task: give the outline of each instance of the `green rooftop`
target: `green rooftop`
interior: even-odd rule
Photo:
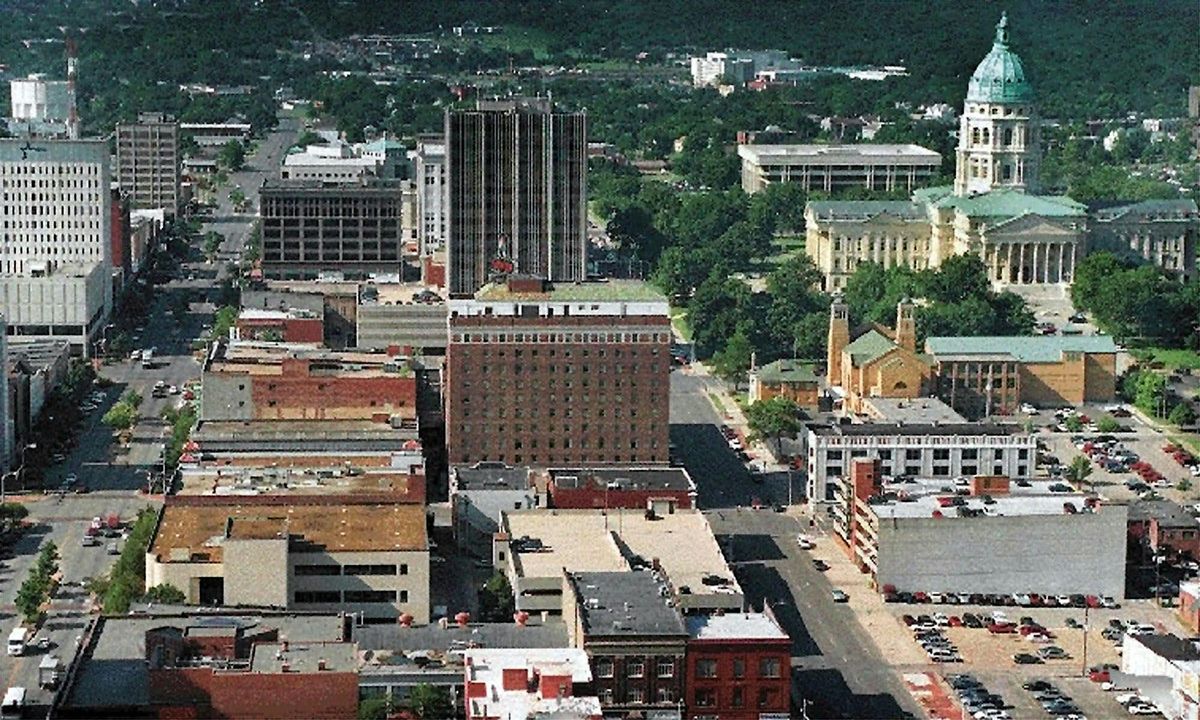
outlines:
[[[877,359],[896,347],[895,343],[877,330],[872,329],[862,335],[846,346],[845,351],[850,353],[854,365],[861,365]]]
[[[964,336],[930,337],[925,340],[925,351],[939,360],[954,356],[986,355],[991,356],[1010,356],[1019,362],[1056,362],[1061,360],[1063,352],[1115,353],[1118,349],[1110,335],[1056,335],[1052,336]]]
[[[776,384],[799,383],[810,382],[814,383],[818,382],[818,378],[814,371],[814,363],[791,359],[781,359],[758,368],[755,373],[760,382]]]
[[[1086,207],[1066,196],[1033,195],[1011,190],[997,190],[973,196],[949,195],[933,202],[936,206],[944,208],[955,208],[969,217],[1013,218],[1028,214],[1034,214],[1046,217],[1083,217],[1086,213]]]
[[[475,294],[475,299],[482,301],[544,301],[567,302],[609,301],[616,302],[667,302],[666,296],[654,286],[644,282],[633,280],[605,280],[599,281],[552,283],[547,284],[547,290],[543,292],[519,293],[510,291],[507,285],[496,283],[486,285]]]
[[[1019,57],[1008,48],[1008,23],[1006,14],[1002,14],[1001,20],[997,26],[993,47],[977,67],[969,80],[967,102],[1002,103],[1027,103],[1033,100],[1033,90],[1026,78]]]
[[[805,206],[821,220],[833,219],[866,220],[882,215],[890,215],[906,221],[923,221],[927,218],[924,207],[913,202],[901,200],[897,201],[811,201]]]

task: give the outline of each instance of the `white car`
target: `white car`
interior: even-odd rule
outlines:
[[[1128,627],[1126,634],[1133,636],[1146,635],[1153,634],[1157,632],[1154,626],[1147,624],[1141,624]]]
[[[180,393],[179,387],[175,385],[171,385],[168,389],[169,394],[175,395]]]
[[[815,548],[815,543],[812,538],[803,534],[797,536],[797,541],[800,548],[804,550],[810,550]]]
[[[929,592],[929,602],[936,604],[940,604],[944,602],[944,597],[942,593],[938,592]]]
[[[1070,595],[1059,595],[1054,598],[1059,606],[1068,607],[1072,606],[1072,601]]]
[[[1017,593],[1012,596],[1015,603],[1023,607],[1031,606],[1032,602],[1030,595],[1026,594]]]
[[[741,442],[738,438],[735,437],[728,440],[728,445],[731,450],[738,451],[743,449],[743,446]]]
[[[1158,714],[1158,709],[1153,705],[1145,703],[1132,703],[1127,708],[1128,713],[1132,715],[1147,715]]]
[[[1020,412],[1027,415],[1035,415],[1039,414],[1038,408],[1029,403],[1024,403],[1020,405]]]

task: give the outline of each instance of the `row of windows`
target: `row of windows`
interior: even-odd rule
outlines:
[[[470,332],[453,332],[451,342],[460,343],[548,343],[561,344],[608,343],[668,343],[672,337],[667,333],[620,332],[607,333],[585,332],[524,333],[474,331]],[[569,358],[571,350],[565,350],[563,355]]]
[[[59,163],[53,164],[31,161],[0,163],[0,176],[10,176],[14,178],[13,182],[21,182],[26,178],[70,175],[83,176],[98,176],[100,165],[93,163]]]
[[[513,408],[513,418],[521,418],[527,416],[531,418],[544,417],[557,417],[559,413],[558,407],[546,407],[544,414],[541,407],[524,407],[525,396],[521,395],[517,399],[518,407]],[[607,407],[610,403],[620,402],[620,398],[612,398],[599,396],[595,399],[606,406],[598,408],[597,417],[605,417],[607,412],[611,410],[613,419],[623,417],[622,407]],[[497,417],[503,420],[507,417],[508,411],[506,407],[495,408],[485,407],[481,412],[481,416],[485,418]],[[561,417],[571,418],[576,416],[576,408],[571,406],[573,402],[572,396],[566,396],[563,401],[569,405],[561,410]],[[581,400],[585,410],[578,415],[591,418],[591,413],[586,411],[592,400],[591,396],[583,396]],[[462,417],[471,417],[471,410],[464,406],[469,405],[469,398],[463,398]],[[626,408],[624,415],[628,417],[637,417],[637,407]],[[661,416],[666,408],[654,407],[650,409],[651,416]],[[556,402],[552,395],[550,402]],[[585,423],[584,430],[588,429]]]
[[[348,564],[343,566],[335,564],[306,564],[294,566],[294,574],[298,576],[335,576],[339,575],[352,576],[379,575],[408,575],[408,564]]]
[[[695,691],[695,707],[716,707],[718,700],[718,690],[709,688],[700,688]],[[761,709],[775,707],[780,701],[778,689],[772,688],[760,688],[757,697],[757,707]],[[733,686],[728,689],[728,705],[732,707],[745,707],[745,688]]]
[[[775,657],[760,658],[758,669],[758,678],[781,678],[782,664],[780,658]],[[716,678],[718,674],[718,660],[710,658],[701,658],[696,660],[695,669],[697,678]],[[736,679],[746,677],[746,663],[744,658],[733,658],[731,662],[731,677]]]
[[[947,465],[933,465],[931,473],[932,477],[949,477],[951,473],[951,467]],[[826,465],[825,474],[830,477],[842,477],[844,468],[839,463]],[[960,469],[960,474],[967,476],[973,476],[979,474],[979,466],[975,464],[963,464]],[[923,472],[922,467],[918,465],[905,465],[903,474],[910,476],[921,476]],[[993,475],[1006,475],[1003,464],[994,464],[992,470]],[[1028,466],[1024,465],[1018,465],[1016,474],[1019,478],[1027,476]]]
[[[598,451],[594,452],[574,452],[570,454],[546,454],[542,455],[534,454],[527,456],[520,454],[509,455],[505,453],[494,455],[485,452],[477,454],[466,452],[459,452],[460,463],[467,464],[492,461],[507,462],[511,461],[517,464],[521,464],[527,461],[534,464],[541,463],[604,462],[620,463],[625,462],[649,462],[653,463],[666,462],[668,458],[664,454],[654,453],[631,453],[627,455],[616,453],[610,455]]]
[[[625,660],[625,676],[631,678],[640,678],[645,677],[646,663],[644,659],[638,658],[633,658]],[[671,659],[658,659],[654,664],[655,675],[660,678],[667,678],[674,677],[675,671],[675,661]],[[612,659],[603,658],[596,660],[596,678],[614,678],[614,663]]]
[[[982,456],[978,448],[965,448],[960,451],[960,457],[964,460],[974,460],[980,458],[989,459],[993,457],[998,460],[1002,459],[1005,451],[1001,449],[983,449]],[[871,455],[868,450],[850,450],[849,458],[876,457],[882,460],[891,460],[893,451],[889,449],[881,449]],[[928,449],[906,449],[903,454],[905,460],[920,460]],[[934,448],[932,456],[934,460],[949,460],[951,456],[951,449],[945,448]],[[844,450],[828,450],[826,454],[826,460],[841,460],[845,457]],[[1028,459],[1030,451],[1026,448],[1020,448],[1017,452],[1018,459]]]
[[[471,375],[473,370],[480,374],[487,374],[493,370],[502,375],[509,374],[520,375],[524,371],[533,378],[524,381],[536,383],[545,378],[546,374],[570,374],[574,373],[588,374],[592,372],[590,364],[567,365],[523,366],[519,364],[509,365],[496,363],[495,365],[487,364],[463,365],[462,375]],[[613,374],[634,374],[656,371],[659,367],[634,364],[627,365],[621,364],[612,365],[598,364],[596,374],[607,374],[611,366]],[[629,378],[630,386],[637,386],[634,378]],[[571,387],[571,381],[564,380],[564,387]],[[553,386],[554,379],[550,378],[546,380]],[[582,380],[583,386],[587,387],[588,380]],[[620,379],[613,381],[620,383]]]
[[[658,349],[628,348],[585,348],[573,350],[569,348],[563,349],[551,349],[544,351],[546,357],[556,358],[589,357],[595,356],[600,358],[615,357],[623,357],[628,356],[637,359],[651,354],[655,356],[659,354]],[[517,333],[513,342],[557,342],[554,335],[549,336]],[[538,348],[514,348],[511,357],[518,358],[529,357],[536,358],[540,356]],[[508,358],[506,349],[501,348],[494,350],[487,349],[480,351],[487,357]],[[459,352],[463,358],[472,358],[472,349],[463,347]],[[603,335],[599,340],[586,342],[620,342],[612,339],[615,335],[608,335],[608,341]],[[668,336],[663,336],[663,342],[667,342]],[[574,344],[582,344],[582,340]]]
[[[298,604],[315,603],[404,603],[408,602],[408,591],[376,590],[360,590],[356,591],[295,591],[294,596],[294,602]]]
[[[596,693],[602,706],[610,706],[619,702],[623,704],[643,704],[647,702],[644,688],[635,686],[627,689],[620,701],[612,688],[602,688]],[[674,688],[668,687],[660,687],[656,689],[653,703],[671,703],[676,702],[676,698]]]

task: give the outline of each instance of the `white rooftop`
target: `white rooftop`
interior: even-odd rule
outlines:
[[[851,165],[884,161],[906,161],[917,164],[938,164],[942,161],[939,153],[917,145],[909,144],[862,144],[840,145],[802,144],[761,144],[751,145],[743,144],[738,146],[738,156],[757,164],[844,164]]]
[[[878,518],[919,518],[932,517],[935,509],[946,517],[958,517],[957,506],[943,506],[938,498],[961,497],[967,509],[983,511],[986,516],[1059,515],[1065,514],[1065,503],[1071,503],[1077,512],[1084,512],[1086,495],[1078,492],[1051,492],[1050,487],[1060,481],[1028,480],[1028,486],[1018,485],[1016,480],[1011,480],[1009,493],[990,496],[994,502],[985,504],[984,497],[956,496],[955,489],[965,487],[956,485],[954,479],[919,479],[910,483],[884,483],[884,493],[892,493],[909,500],[896,500],[869,504]]]
[[[566,719],[599,717],[602,713],[598,697],[591,696],[542,697],[539,690],[541,676],[570,676],[572,684],[591,683],[592,676],[586,651],[576,648],[499,648],[469,650],[465,653],[466,683],[483,683],[484,695],[471,697],[468,717],[533,718],[543,716]],[[520,689],[505,689],[504,670],[525,669],[527,682]]]
[[[690,615],[685,617],[688,633],[692,639],[756,639],[763,640],[788,639],[788,635],[782,630],[773,618],[763,613],[727,613],[723,615]]]
[[[284,166],[329,166],[373,168],[379,163],[376,159],[359,157],[330,157],[317,155],[306,152],[288,154],[284,160]]]

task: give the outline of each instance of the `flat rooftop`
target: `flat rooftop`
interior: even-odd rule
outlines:
[[[495,466],[487,463],[478,463],[473,466],[454,466],[451,471],[458,491],[507,490],[527,490],[531,487],[530,468],[524,466],[510,467],[499,464]]]
[[[272,420],[202,421],[193,433],[191,438],[205,449],[204,443],[232,443],[240,445],[257,442],[278,443],[263,449],[277,449],[281,452],[287,451],[290,444],[308,443],[326,440],[335,441],[382,441],[379,450],[395,449],[391,442],[416,441],[417,433],[414,429],[394,428],[387,424],[364,420]]]
[[[289,636],[285,652],[283,643],[256,643],[253,647],[250,660],[250,671],[261,673],[282,673],[282,665],[287,664],[289,673],[320,673],[322,661],[325,670],[337,672],[356,672],[359,666],[357,648],[353,643],[345,642],[319,643],[294,641]]]
[[[724,557],[706,518],[697,510],[680,510],[648,521],[644,510],[534,510],[505,511],[501,525],[513,540],[512,555],[520,577],[558,577],[564,568],[572,572],[622,572],[632,569],[631,558],[648,566],[657,559],[676,591],[686,586],[692,595],[740,594],[741,590]],[[519,543],[521,537],[540,541],[540,547]],[[636,558],[626,557],[618,545],[619,541]]]
[[[547,472],[553,485],[559,488],[572,489],[594,488],[620,490],[646,490],[695,491],[695,485],[686,469],[678,467],[664,468],[550,468]]]
[[[1085,510],[1086,494],[1075,492],[1051,492],[1050,487],[1061,482],[1042,480],[1026,480],[1028,486],[1018,485],[1016,480],[1011,481],[1009,493],[990,496],[993,502],[987,503],[982,495],[977,497],[955,495],[955,489],[967,489],[968,485],[956,485],[954,479],[915,479],[911,482],[886,482],[883,487],[885,500],[873,500],[868,503],[878,518],[929,518],[936,510],[946,517],[959,516],[958,506],[941,506],[940,497],[957,497],[964,501],[962,507],[985,516],[1062,515],[1067,512],[1064,506],[1069,503],[1078,513]]]
[[[284,360],[299,360],[310,362],[310,373],[321,373],[338,376],[375,377],[386,375],[399,376],[412,375],[404,356],[390,356],[384,353],[333,351],[302,343],[273,343],[245,340],[234,340],[224,343],[219,343],[211,350],[207,370],[211,372],[233,372],[257,375],[282,375]],[[254,309],[242,311],[238,319],[279,319],[290,317],[287,312]]]
[[[937,398],[902,399],[870,397],[862,399],[864,403],[880,421],[899,423],[906,425],[957,425],[968,424],[967,420],[944,402]]]
[[[160,562],[196,562],[219,563],[223,557],[223,544],[229,540],[286,538],[322,547],[329,552],[374,552],[427,550],[427,540],[424,507],[411,504],[328,504],[324,503],[281,505],[241,504],[232,499],[229,504],[187,505],[167,502],[148,551]],[[174,560],[180,551],[187,552],[187,559]]]
[[[934,356],[934,361],[944,361],[957,359],[978,359],[974,356],[1006,357],[1019,362],[1037,363],[1059,362],[1063,353],[1074,352],[1105,354],[1116,354],[1118,348],[1110,335],[1051,335],[1047,336],[980,336],[976,337],[956,336],[930,337],[925,340],[925,353]]]
[[[807,426],[815,434],[823,437],[884,436],[1004,436],[1027,435],[1020,426],[996,423],[924,423],[902,424],[894,422],[868,422],[848,424],[816,424]]]
[[[525,293],[511,292],[506,284],[491,283],[478,290],[473,298],[477,301],[511,301],[586,302],[590,301],[639,302],[667,302],[666,296],[651,284],[634,280],[602,280],[573,283],[568,282],[547,284],[545,291]]]
[[[436,652],[441,653],[460,652],[469,646],[481,648],[545,648],[566,647],[568,643],[566,624],[559,618],[550,618],[543,622],[535,615],[530,617],[525,627],[514,622],[470,623],[464,628],[451,621],[445,629],[434,623],[406,628],[395,624],[382,625],[376,624],[353,627],[354,641],[364,650],[389,650],[400,653]]]
[[[344,619],[340,615],[285,614],[176,613],[168,614],[112,616],[98,618],[89,649],[85,647],[75,678],[65,702],[66,707],[120,707],[148,705],[149,670],[146,660],[145,633],[150,629],[174,627],[189,633],[192,629],[241,627],[248,635],[276,630],[293,642],[321,642],[336,643],[342,640]]]
[[[883,144],[863,143],[847,145],[796,144],[743,144],[738,146],[738,155],[743,159],[759,165],[781,164],[846,165],[877,164],[891,162],[936,166],[941,163],[941,154],[915,144]]]
[[[578,608],[586,634],[593,637],[664,635],[687,636],[681,613],[665,603],[670,591],[649,571],[637,572],[580,572],[571,574],[571,582],[578,596]]]
[[[412,476],[406,468],[392,468],[353,466],[349,468],[337,464],[303,467],[275,467],[268,464],[240,465],[222,465],[219,460],[181,465],[179,495],[284,495],[291,496],[334,495],[395,495],[398,503],[424,487],[424,476]]]
[[[1182,506],[1168,499],[1154,500],[1142,500],[1138,499],[1128,504],[1129,521],[1147,521],[1154,518],[1162,528],[1182,529],[1200,529],[1200,521]]]
[[[471,716],[494,716],[504,718],[543,718],[600,717],[602,710],[597,696],[564,696],[542,697],[536,680],[542,676],[569,676],[573,684],[590,683],[592,679],[588,656],[584,650],[576,648],[557,648],[553,649],[502,649],[472,650],[467,652],[466,683],[482,683],[484,687],[483,696],[467,698],[472,705]],[[524,670],[527,681],[518,689],[512,690],[506,689],[505,676],[515,670]]]
[[[689,635],[692,639],[703,640],[750,639],[759,640],[788,640],[789,637],[772,617],[762,613],[726,613],[722,615],[689,615],[684,618]]]
[[[238,315],[239,320],[255,321],[268,320],[307,319],[322,320],[321,316],[302,308],[291,308],[283,310],[273,309],[243,308]]]
[[[1165,659],[1175,662],[1191,662],[1200,661],[1200,649],[1196,640],[1183,639],[1172,634],[1152,633],[1143,635],[1132,636],[1131,639],[1139,642],[1156,654]]]

